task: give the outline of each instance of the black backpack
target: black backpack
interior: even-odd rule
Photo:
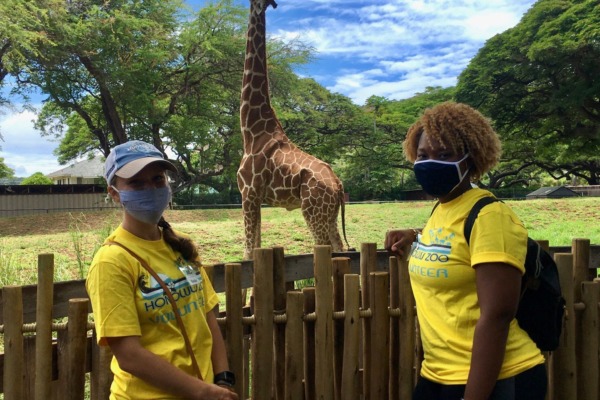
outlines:
[[[564,311],[566,303],[561,293],[560,283],[557,266],[551,255],[532,239],[528,237],[525,264],[525,272],[522,280],[521,295],[516,316],[519,326],[528,333],[541,351],[552,351],[558,347],[562,328]],[[475,203],[465,222],[464,229],[464,235],[468,245],[470,241],[470,237],[474,222],[482,208],[487,205],[500,200],[490,196],[482,198]]]

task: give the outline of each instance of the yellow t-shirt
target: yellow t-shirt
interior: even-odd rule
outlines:
[[[139,336],[142,346],[190,375],[194,375],[190,356],[187,351],[171,305],[160,286],[136,259],[119,246],[111,245],[100,248],[94,258],[87,277],[86,287],[91,300],[99,345],[106,345],[106,337]],[[203,268],[188,270],[189,280],[181,270],[189,264],[163,240],[153,241],[144,240],[119,227],[106,239],[121,243],[146,261],[171,289],[179,309],[203,377],[208,382],[214,381],[211,358],[212,346],[212,337],[205,316],[218,302],[218,298]],[[150,384],[120,369],[117,361],[114,357],[110,365],[114,378],[111,388],[111,399],[177,399]]]
[[[496,202],[483,208],[474,224],[469,247],[464,237],[464,222],[473,205],[480,198],[491,194],[483,189],[472,189],[452,201],[438,205],[428,221],[411,255],[409,265],[411,283],[415,298],[424,352],[421,375],[429,380],[443,384],[466,384],[470,365],[475,326],[480,315],[476,287],[474,265],[489,262],[502,262],[519,269],[523,274],[526,250],[527,232],[519,218],[504,203]],[[498,379],[508,378],[544,362],[544,358],[535,344],[513,319],[510,325],[505,356]]]

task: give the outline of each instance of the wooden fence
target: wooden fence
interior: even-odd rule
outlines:
[[[316,246],[314,255],[285,256],[282,248],[255,250],[254,261],[216,265],[208,269],[215,289],[226,294],[226,311],[218,319],[226,338],[231,368],[239,378],[235,388],[241,398],[266,399],[410,399],[421,359],[414,305],[405,262],[376,249],[375,244],[363,244],[359,252],[332,254],[329,246]],[[95,344],[90,309],[83,281],[53,282],[53,254],[39,255],[39,278],[37,286],[5,286],[0,293],[0,328],[4,341],[4,354],[0,355],[1,390],[5,400],[38,399],[84,399],[87,391],[92,399],[107,399],[112,376],[109,369],[110,351]],[[548,357],[550,385],[548,400],[599,400],[599,325],[600,281],[596,280],[596,270],[600,265],[600,246],[590,246],[589,240],[574,239],[571,247],[551,248],[560,270],[562,287],[567,303],[567,312],[560,347]],[[241,289],[253,286],[252,304],[249,308],[243,305]],[[313,277],[315,285],[299,290],[293,290],[294,282]]]
[[[112,210],[121,206],[111,201],[106,201],[106,186],[91,184],[84,184],[74,185],[69,185],[14,185],[10,186],[0,185],[0,217],[15,217],[24,215],[43,214],[58,212],[95,210],[93,211]]]

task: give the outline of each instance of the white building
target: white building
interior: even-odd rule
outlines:
[[[97,156],[91,159],[87,159],[77,162],[59,170],[46,175],[48,177],[57,185],[80,184],[103,184],[104,180],[103,175],[104,161],[101,157]]]

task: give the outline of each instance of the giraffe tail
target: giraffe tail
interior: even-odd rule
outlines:
[[[350,246],[346,236],[345,221],[345,194],[343,190],[342,190],[339,195],[341,207],[342,232],[347,247],[347,251],[355,251]]]

